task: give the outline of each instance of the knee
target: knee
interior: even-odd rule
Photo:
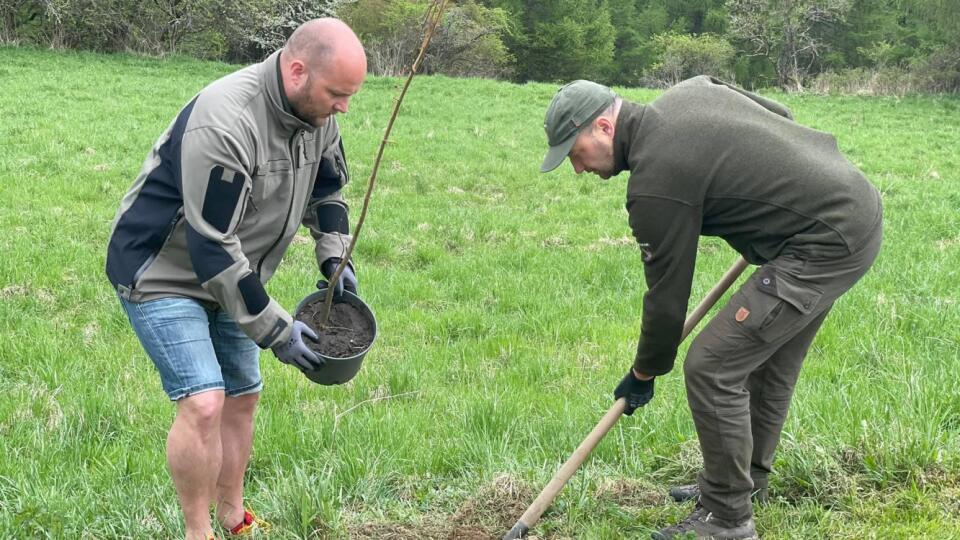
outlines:
[[[714,405],[710,396],[716,395],[716,383],[710,367],[704,356],[692,347],[684,363],[684,377],[687,394],[688,404],[692,410],[714,410]]]
[[[713,385],[710,364],[704,350],[698,347],[694,343],[691,347],[687,355],[683,366],[684,378],[688,392],[692,389],[700,388]]]
[[[178,409],[177,414],[197,429],[204,431],[218,429],[223,408],[224,400],[223,392],[211,391],[186,397],[178,401]]]
[[[248,416],[252,417],[257,405],[259,397],[259,393],[230,397],[226,397],[224,408],[225,414],[234,415]]]
[[[254,409],[258,403],[260,394],[258,393],[252,393],[226,398],[236,403],[236,407]]]

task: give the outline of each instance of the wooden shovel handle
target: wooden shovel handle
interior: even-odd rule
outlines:
[[[626,403],[624,397],[616,400],[610,408],[554,476],[507,534],[503,536],[503,540],[513,540],[523,538],[531,527],[538,521],[542,514],[591,452],[617,422],[625,409]],[[731,266],[719,281],[689,315],[684,325],[681,337],[681,341],[688,336],[704,316],[742,273],[749,263],[741,257]]]

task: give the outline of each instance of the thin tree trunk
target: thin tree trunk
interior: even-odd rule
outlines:
[[[423,41],[417,57],[412,65],[408,76],[397,99],[376,156],[369,180],[360,215],[346,253],[330,279],[325,301],[324,314],[322,318],[321,327],[326,325],[332,307],[334,286],[349,262],[363,226],[375,184],[376,177],[388,139],[404,98],[413,78],[425,55],[431,39],[441,19],[448,0],[433,0],[427,11],[424,22],[425,31]]]

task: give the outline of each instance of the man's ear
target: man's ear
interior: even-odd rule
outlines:
[[[607,137],[612,137],[614,132],[614,125],[612,121],[608,118],[604,116],[599,116],[594,123],[594,128],[598,134],[602,134]]]
[[[306,82],[308,74],[306,66],[300,59],[292,59],[288,67],[291,82],[297,88],[301,87]]]

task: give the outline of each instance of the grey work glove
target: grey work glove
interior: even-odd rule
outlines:
[[[615,400],[622,397],[626,399],[626,406],[624,412],[628,416],[633,414],[634,410],[647,404],[654,396],[654,378],[645,381],[637,379],[631,368],[623,378],[614,391]]]
[[[352,265],[348,263],[334,287],[334,292],[335,296],[342,296],[344,289],[354,294],[358,294],[358,284],[356,276],[353,270]],[[324,261],[321,266],[321,272],[328,281],[333,274],[340,263],[341,259],[337,257],[331,257]],[[317,287],[322,290],[327,285],[327,281],[318,281]]]
[[[309,349],[304,339],[304,335],[316,343],[318,339],[317,334],[306,323],[294,320],[290,338],[285,342],[272,348],[273,353],[282,362],[296,366],[304,370],[315,370],[324,366],[325,360]]]

